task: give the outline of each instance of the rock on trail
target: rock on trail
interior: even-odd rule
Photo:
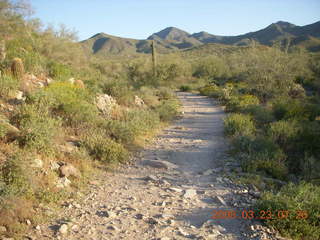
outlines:
[[[104,173],[93,180],[95,184],[90,185],[89,192],[84,193],[82,203],[71,200],[65,203],[59,218],[41,226],[40,230],[35,229],[28,234],[35,239],[66,239],[70,240],[87,239],[101,240],[136,239],[142,240],[171,239],[226,239],[230,240],[249,239],[277,239],[271,231],[264,231],[262,226],[252,228],[253,221],[239,218],[233,219],[211,219],[218,210],[234,210],[238,212],[243,211],[243,204],[255,200],[247,191],[242,191],[242,187],[231,182],[225,175],[228,143],[223,134],[223,118],[225,114],[222,108],[211,99],[191,93],[177,93],[183,105],[183,117],[175,122],[154,139],[152,143],[137,155],[131,165],[124,165],[111,172]]]

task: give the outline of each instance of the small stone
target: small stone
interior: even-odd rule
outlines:
[[[153,218],[150,218],[146,221],[150,224],[158,224],[159,223],[158,220],[157,220]]]
[[[110,225],[110,226],[107,227],[107,229],[115,231],[119,231],[119,229],[115,226]]]
[[[182,189],[172,187],[167,189],[171,190],[169,191],[178,192],[179,193],[183,191]]]
[[[53,161],[51,161],[50,164],[50,169],[52,170],[56,170],[60,168],[60,166],[57,162]]]
[[[191,198],[197,195],[197,194],[196,190],[192,189],[189,189],[185,190],[185,192],[183,196],[186,198]]]
[[[7,230],[8,229],[4,226],[0,226],[0,233],[6,232]]]
[[[150,175],[146,177],[145,176],[144,180],[149,181],[158,181],[159,180],[156,176],[152,175]]]
[[[80,209],[81,207],[81,205],[76,203],[77,204],[73,204],[74,207]]]
[[[185,237],[187,237],[189,234],[185,232],[182,228],[178,228],[179,232],[179,234]]]
[[[32,163],[31,162],[31,167],[36,168],[42,168],[44,164],[42,160],[40,159],[34,159]]]
[[[145,218],[143,214],[137,214],[136,213],[135,218],[140,220]]]
[[[207,176],[212,174],[213,172],[213,170],[211,169],[209,169],[207,170],[203,172],[202,171],[202,175]]]
[[[28,219],[27,218],[26,223],[27,225],[31,225],[31,221]]]
[[[250,195],[256,198],[260,198],[261,197],[261,193],[257,191],[250,190],[249,193]]]
[[[68,225],[66,224],[62,224],[59,229],[59,232],[62,234],[66,234],[68,231]]]
[[[71,181],[66,177],[62,177],[64,178],[59,178],[56,184],[57,189],[58,188],[62,188],[67,187],[71,184]]]
[[[225,206],[227,206],[227,205],[223,198],[219,196],[217,196],[215,197],[218,202]]]
[[[175,221],[171,219],[168,219],[167,222],[169,225],[174,225],[175,223]]]

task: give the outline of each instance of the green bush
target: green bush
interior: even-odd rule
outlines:
[[[262,172],[275,178],[281,179],[285,179],[288,172],[285,163],[285,155],[277,144],[276,144],[270,139],[263,137],[241,136],[237,136],[233,141],[233,150],[238,156],[240,160],[243,170],[249,172]]]
[[[61,123],[60,121],[49,116],[49,113],[42,109],[34,105],[25,105],[21,110],[18,116],[16,117],[21,131],[19,141],[22,146],[34,149],[38,151],[45,152],[51,152],[52,148],[55,138],[59,133],[58,129]]]
[[[253,151],[249,153],[244,153],[240,154],[240,160],[242,169],[246,172],[254,173],[258,173],[278,179],[284,180],[287,178],[288,170],[283,160],[280,159],[270,158],[270,152],[266,151],[260,152],[255,152]],[[279,156],[281,156],[281,152],[279,150]]]
[[[133,133],[134,136],[137,136],[145,134],[156,127],[160,122],[159,116],[156,111],[153,111],[144,109],[140,109],[138,110],[134,110],[128,111],[125,117],[125,120],[128,127]],[[168,113],[168,117],[170,117],[169,115],[173,113],[169,112]]]
[[[175,94],[174,93],[170,88],[164,87],[159,87],[157,92],[156,94],[159,98],[159,100],[168,100],[173,99],[175,98]]]
[[[180,86],[180,91],[185,92],[190,92],[192,90],[190,86],[188,85],[184,85]]]
[[[221,98],[223,94],[221,90],[218,86],[214,85],[209,85],[211,86],[206,86],[202,88],[199,89],[200,93],[200,94],[215,98]]]
[[[300,239],[309,240],[320,240],[320,223],[319,219],[320,213],[320,187],[310,184],[302,182],[298,186],[291,183],[285,186],[276,194],[270,192],[263,194],[262,198],[256,204],[257,211],[271,211],[274,217],[265,221],[270,226],[276,228],[283,235],[296,240]],[[282,215],[283,211],[288,211],[288,215],[284,217],[277,217]],[[307,213],[308,217],[304,218],[304,213]]]
[[[179,108],[179,103],[175,100],[164,100],[166,101],[162,101],[160,105],[155,108],[155,110],[159,115],[161,121],[165,121],[166,122],[174,120],[179,114],[178,110]]]
[[[242,109],[242,113],[249,114],[251,115],[257,124],[258,125],[261,127],[262,127],[266,124],[273,122],[275,119],[271,110],[267,108],[260,105],[251,105],[247,106]]]
[[[298,122],[294,120],[282,120],[270,124],[269,130],[269,134],[272,139],[281,146],[286,148],[288,149],[297,138],[297,136],[301,130],[299,129],[301,128]]]
[[[72,77],[72,70],[67,66],[63,64],[56,62],[50,62],[47,64],[47,68],[49,72],[49,76],[52,78],[60,80],[67,80],[67,79]]]
[[[128,160],[129,156],[129,155],[126,149],[120,144],[110,139],[98,132],[90,132],[92,133],[88,133],[84,142],[84,145],[88,152],[93,158],[98,160],[104,163],[115,163],[122,162],[122,163]]]
[[[213,56],[202,60],[195,65],[194,69],[193,76],[200,78],[212,79],[221,78],[227,75],[228,73],[228,68],[224,61],[222,59],[215,56]]]
[[[292,118],[302,120],[314,120],[320,113],[320,109],[319,104],[314,104],[303,101],[296,99],[281,99],[279,100],[275,100],[273,103],[273,113],[277,120],[288,119]]]
[[[260,102],[258,98],[256,96],[246,94],[248,95],[242,95],[238,97],[236,96],[231,96],[231,97],[227,103],[226,106],[226,111],[235,112],[240,111],[248,107],[249,106],[256,106],[260,104]]]
[[[99,116],[99,113],[96,107],[93,103],[93,98],[86,90],[65,82],[55,82],[48,87],[30,97],[30,103],[39,105],[43,105],[49,109],[50,111],[64,119],[68,124],[76,125],[76,124],[85,122],[90,123],[94,122]]]
[[[254,135],[256,131],[254,123],[251,116],[243,114],[237,113],[233,114],[231,114],[227,116],[224,120],[225,132],[227,136],[236,136],[245,135],[249,136]]]
[[[7,132],[7,126],[1,122],[1,118],[0,120],[0,138],[2,138],[6,136]]]
[[[29,178],[31,178],[29,168],[30,168],[27,164],[25,153],[23,156],[22,152],[17,152],[8,158],[5,163],[1,168],[2,179],[6,186],[1,190],[0,188],[0,196],[20,196],[25,195],[30,197],[33,193]]]

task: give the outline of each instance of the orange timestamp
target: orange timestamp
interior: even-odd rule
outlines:
[[[269,210],[262,210],[258,211],[250,210],[242,210],[238,211],[234,210],[228,210],[216,209],[212,211],[212,214],[211,219],[245,219],[249,220],[254,219],[266,220],[271,219],[285,219],[291,217],[289,218],[302,219],[307,219],[309,215],[307,211],[299,210],[296,211],[282,210],[273,211]]]

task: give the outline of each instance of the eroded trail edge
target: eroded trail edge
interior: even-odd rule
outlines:
[[[133,164],[120,167],[113,172],[104,173],[90,189],[82,202],[71,200],[65,203],[62,216],[48,224],[40,226],[30,234],[36,239],[161,239],[274,239],[271,233],[267,233],[262,226],[254,222],[240,218],[230,219],[212,219],[214,210],[233,210],[240,212],[254,200],[254,194],[249,194],[249,190],[232,182],[224,176],[240,167],[227,155],[228,143],[223,134],[223,118],[225,114],[222,108],[211,99],[191,93],[177,93],[183,105],[183,117],[175,122],[154,139],[152,143],[137,155]]]

